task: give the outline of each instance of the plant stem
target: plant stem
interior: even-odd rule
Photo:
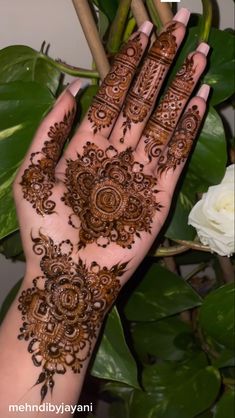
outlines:
[[[93,70],[85,69],[78,67],[73,66],[58,60],[54,60],[46,55],[42,54],[41,53],[40,58],[41,59],[45,61],[46,61],[52,66],[58,69],[62,72],[72,76],[79,77],[89,78],[94,79],[99,79],[99,74],[97,71]]]
[[[145,7],[142,1],[143,0],[132,0],[131,4],[131,8],[133,15],[135,18],[138,26],[140,26],[147,20],[149,20],[149,17]]]
[[[199,36],[199,42],[207,42],[209,37],[212,21],[212,4],[211,0],[202,0],[203,12],[201,26]]]
[[[106,47],[107,47],[107,51],[112,54],[113,54],[119,51],[122,40],[122,36],[125,28],[126,19],[127,19],[131,3],[131,0],[120,0],[116,15],[112,23],[110,28],[109,35]]]
[[[162,3],[161,0],[153,0],[153,5],[155,8],[160,20],[162,24],[163,25],[164,25],[169,22],[173,18],[173,14],[170,6],[169,3]]]
[[[208,252],[212,252],[211,251],[209,247],[210,246],[206,246],[198,242],[192,241],[182,240],[178,240],[174,239],[173,241],[178,243],[182,245],[184,245],[188,247],[188,249],[192,249],[200,251]]]
[[[223,377],[222,380],[224,385],[235,385],[235,379],[231,378],[229,378]]]
[[[189,248],[187,246],[183,245],[175,245],[177,246],[173,246],[166,248],[167,247],[162,247],[158,249],[153,253],[150,253],[151,256],[162,257],[166,257],[175,255],[180,254],[184,252],[189,250]]]
[[[206,263],[202,263],[199,265],[194,269],[186,276],[185,276],[184,280],[187,281],[189,280],[198,273],[206,268],[208,264]]]
[[[157,28],[159,30],[163,27],[162,22],[155,7],[153,3],[153,0],[146,0],[146,4],[148,8],[149,13],[151,17],[151,19],[154,24]]]
[[[222,271],[223,273],[223,279],[225,283],[229,283],[234,281],[234,268],[229,258],[227,257],[222,256],[218,255],[217,257]]]
[[[132,33],[133,33],[134,29],[136,25],[136,21],[134,17],[133,17],[131,18],[130,18],[124,32],[123,37],[123,42],[127,42],[127,41]]]
[[[77,14],[83,30],[86,38],[98,71],[102,80],[108,72],[110,67],[104,48],[100,39],[99,33],[90,8],[87,0],[72,0]]]

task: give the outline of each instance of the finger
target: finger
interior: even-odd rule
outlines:
[[[156,166],[157,160],[161,153],[167,145],[172,135],[185,106],[191,95],[199,78],[203,72],[207,62],[206,57],[209,51],[209,45],[205,43],[201,43],[195,52],[189,54],[182,66],[175,77],[159,105],[156,108],[150,118],[143,132],[143,134],[137,146],[137,154],[143,157],[143,161],[149,161],[149,166]]]
[[[158,181],[158,187],[159,191],[165,191],[170,198],[174,191],[176,184],[191,151],[201,125],[206,108],[206,103],[209,95],[210,87],[204,84],[199,90],[196,96],[192,99],[190,101],[176,128],[174,133],[163,153],[160,157],[155,171]]]
[[[48,199],[50,195],[55,181],[54,170],[63,148],[64,143],[68,136],[74,119],[76,108],[76,103],[74,97],[80,88],[81,84],[80,80],[76,80],[67,88],[57,100],[53,108],[40,125],[34,137],[31,145],[17,175],[14,185],[14,192],[22,190],[23,196],[33,207],[37,213],[42,215],[52,213],[54,208]]]
[[[148,43],[148,39],[153,26],[151,22],[146,21],[139,29],[138,32],[134,33],[123,47],[119,53],[115,56],[111,70],[105,78],[100,88],[98,93],[95,97],[92,104],[79,128],[79,132],[83,131],[93,133],[94,135],[98,133],[104,136],[108,137],[115,121],[118,115],[138,65],[144,53],[146,47]]]
[[[186,9],[182,8],[175,16],[173,20],[166,25],[153,45],[146,57],[142,66],[127,96],[124,106],[114,127],[110,139],[114,146],[118,146],[119,150],[125,149],[128,145],[134,149],[138,142],[145,125],[150,115],[163,82],[171,64],[184,37],[187,24],[191,13]]]

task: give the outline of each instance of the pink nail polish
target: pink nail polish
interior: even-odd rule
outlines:
[[[68,91],[75,97],[78,92],[80,89],[82,84],[80,79],[77,79],[75,80],[67,86],[59,96],[55,102],[53,106],[53,107],[59,103],[62,98],[63,98],[67,91]]]
[[[173,18],[174,21],[177,21],[185,25],[186,26],[189,20],[191,12],[190,14],[190,11],[186,8],[181,8],[175,15]]]
[[[210,91],[210,86],[206,84],[203,84],[198,91],[196,96],[200,97],[205,100],[205,102],[207,101]]]
[[[139,27],[139,31],[147,35],[148,36],[150,36],[153,26],[153,25],[150,21],[146,21]]]
[[[207,56],[210,49],[210,47],[207,43],[203,42],[199,44],[196,50],[196,51],[200,52],[206,56]]]
[[[81,86],[81,80],[79,79],[74,80],[70,85],[69,83],[69,86],[65,88],[67,89],[66,90],[68,91],[75,97],[79,90],[80,90]]]

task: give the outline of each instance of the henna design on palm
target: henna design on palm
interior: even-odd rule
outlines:
[[[49,139],[46,140],[41,152],[35,152],[30,155],[30,164],[23,174],[20,184],[22,186],[23,196],[32,206],[39,215],[49,215],[55,212],[55,207],[56,205],[54,201],[49,199],[52,194],[52,190],[54,186],[55,182],[54,172],[56,164],[61,154],[64,143],[68,136],[75,116],[75,109],[73,109],[65,114],[63,120],[54,124],[54,125],[50,127],[48,134]]]
[[[118,153],[114,147],[110,146],[104,151],[93,143],[87,142],[82,155],[78,155],[77,160],[67,160],[66,178],[65,183],[67,190],[62,199],[68,206],[72,208],[74,213],[80,220],[78,249],[84,247],[88,244],[95,242],[100,246],[105,247],[113,241],[124,248],[131,248],[135,236],[140,237],[141,231],[151,232],[151,226],[155,213],[161,209],[162,205],[156,201],[157,183],[154,177],[143,172],[143,166],[134,160],[133,151],[129,148],[125,151]],[[74,226],[72,219],[74,215],[70,215],[70,224]]]
[[[33,365],[43,368],[35,384],[41,384],[41,403],[47,395],[49,388],[52,394],[55,383],[54,378],[56,374],[65,374],[68,368],[75,373],[79,373],[85,360],[90,356],[93,339],[97,338],[97,333],[105,314],[115,301],[121,286],[118,278],[124,274],[128,263],[117,264],[110,268],[100,266],[94,261],[89,268],[79,258],[77,263],[72,259],[73,246],[70,240],[66,240],[56,245],[50,237],[39,232],[39,237],[31,237],[33,242],[33,250],[36,255],[41,257],[40,265],[43,275],[33,279],[33,287],[23,290],[20,296],[18,308],[21,312],[23,322],[18,339],[28,341],[28,351],[32,356]]]

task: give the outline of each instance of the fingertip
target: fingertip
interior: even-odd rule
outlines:
[[[59,96],[53,106],[53,108],[57,106],[59,103],[65,99],[66,95],[68,96],[72,96],[73,98],[74,99],[81,88],[82,84],[81,80],[79,79],[77,79],[75,80],[67,86]]]

